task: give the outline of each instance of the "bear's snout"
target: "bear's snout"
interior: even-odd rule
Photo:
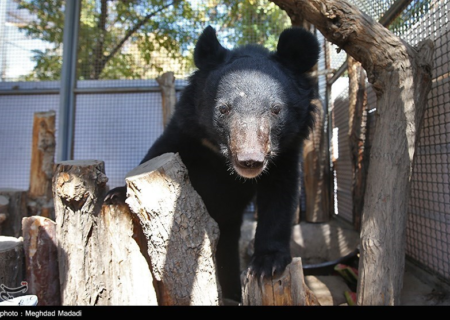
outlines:
[[[266,165],[267,161],[264,153],[258,152],[251,152],[247,153],[237,153],[233,160],[233,166],[237,174],[245,178],[255,178],[260,175],[263,171]]]
[[[230,146],[232,164],[236,173],[245,178],[255,178],[263,172],[267,164],[267,160],[270,153],[270,129],[268,121],[265,119],[259,119],[252,117],[246,117],[245,120],[237,121],[232,128]]]
[[[264,154],[260,152],[249,152],[247,153],[241,153],[237,154],[237,164],[243,168],[246,169],[258,169],[263,167],[265,158]]]

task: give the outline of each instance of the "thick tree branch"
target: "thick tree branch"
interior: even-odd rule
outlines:
[[[379,82],[378,74],[401,68],[400,64],[404,61],[408,59],[408,54],[411,48],[399,38],[394,35],[387,29],[357,8],[344,1],[334,0],[329,1],[317,0],[274,0],[272,1],[285,10],[291,15],[301,15],[314,25],[328,40],[343,49],[351,56],[361,63],[367,73],[369,82],[370,81],[379,94],[383,90],[384,84]]]
[[[107,0],[101,0],[101,8],[99,20],[97,24],[99,35],[96,46],[94,50],[95,63],[94,64],[94,72],[93,79],[98,79],[103,69],[105,64],[101,63],[104,57],[103,54],[104,44],[106,32],[106,23],[108,15],[108,11]]]

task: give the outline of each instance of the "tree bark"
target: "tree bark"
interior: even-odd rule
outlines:
[[[177,154],[167,153],[142,164],[127,175],[126,180],[128,197],[126,201],[134,214],[136,214],[141,224],[148,243],[148,252],[150,257],[152,272],[157,284],[160,305],[221,305],[221,291],[216,274],[215,265],[215,252],[219,234],[218,225],[209,215],[200,197],[191,185],[186,168]]]
[[[356,230],[360,230],[361,226],[361,220],[364,203],[364,198],[366,187],[366,181],[369,162],[369,131],[369,127],[367,119],[368,114],[367,95],[365,82],[366,78],[360,63],[349,56],[347,59],[348,63],[349,83],[349,131],[348,133],[351,156],[353,177],[352,187],[353,209],[353,223]]]
[[[61,304],[60,295],[60,288],[57,253],[56,238],[56,226],[55,222],[47,218],[38,216],[23,218],[22,223],[24,249],[26,272],[26,277],[29,288],[29,294],[33,294],[37,296],[39,306],[57,306]]]
[[[417,48],[413,48],[394,35],[387,29],[353,6],[342,0],[273,0],[277,5],[293,14],[299,12],[309,21],[315,25],[327,39],[337,45],[362,64],[377,95],[377,122],[371,152],[361,231],[361,253],[357,304],[362,305],[398,305],[403,281],[405,250],[405,238],[406,220],[410,181],[415,147],[423,117],[428,93],[431,87],[431,78],[433,43],[429,40],[421,42]]]
[[[3,287],[5,286],[11,288],[17,288],[22,286],[22,283],[25,279],[25,275],[23,247],[23,242],[22,238],[11,237],[7,236],[0,236],[0,294],[4,293],[6,291],[10,291]],[[2,300],[0,295],[0,302]]]
[[[304,279],[301,258],[294,258],[292,262],[286,268],[282,275],[276,278],[268,279],[269,278],[260,279],[247,275],[243,277],[243,305],[250,306],[301,306],[320,305],[318,300],[312,292],[306,285]]]
[[[90,161],[65,161],[56,165],[54,180],[54,196],[57,227],[59,269],[61,288],[61,301],[63,305],[156,305],[157,301],[148,262],[134,238],[139,238],[139,231],[133,221],[131,213],[125,205],[119,206],[102,206],[107,178],[104,173],[104,162],[92,160]]]
[[[2,225],[6,219],[8,214],[9,199],[6,197],[2,195],[0,195],[0,235],[2,235]]]
[[[167,72],[156,78],[156,80],[161,88],[162,100],[163,122],[163,127],[165,127],[169,121],[175,109],[176,99],[176,94],[174,82],[175,81],[174,72]]]
[[[99,221],[99,229],[97,242],[102,255],[102,262],[106,288],[108,291],[108,301],[104,304],[113,305],[158,305],[157,293],[154,286],[154,282],[150,267],[150,263],[147,251],[146,242],[141,240],[144,236],[141,226],[127,205],[103,206],[101,212],[101,221]]]
[[[55,165],[55,171],[53,179],[55,213],[56,219],[56,232],[58,252],[59,270],[61,289],[61,305],[95,305],[102,298],[105,288],[101,274],[101,266],[98,260],[102,258],[102,253],[96,257],[96,239],[92,237],[94,230],[97,226],[97,217],[100,210],[101,202],[105,189],[107,179],[104,173],[104,163],[100,161],[64,161]]]
[[[0,188],[0,195],[3,206],[0,218],[4,222],[1,225],[1,235],[14,237],[18,238],[22,235],[21,226],[22,217],[23,218],[27,216],[27,192],[22,190],[12,189]]]
[[[56,142],[55,141],[55,111],[49,111],[47,112],[38,112],[34,114],[33,128],[32,147],[30,173],[30,184],[28,192],[28,204],[29,216],[35,215],[42,216],[54,219],[52,187],[52,182],[54,159]]]
[[[305,219],[307,222],[320,223],[329,221],[329,206],[328,183],[329,179],[328,175],[329,169],[328,144],[328,136],[324,129],[325,121],[325,113],[322,104],[317,99],[315,102],[317,110],[315,114],[315,125],[308,139],[304,143],[303,155],[304,163],[304,175],[306,199],[306,212]]]

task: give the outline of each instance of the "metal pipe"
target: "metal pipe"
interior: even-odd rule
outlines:
[[[17,90],[0,90],[0,96],[4,96],[19,95],[17,96],[24,95],[50,95],[59,94],[60,90],[58,89],[19,89]]]
[[[161,88],[158,86],[151,86],[147,87],[114,87],[100,88],[102,87],[94,88],[77,88],[74,90],[76,94],[97,94],[106,93],[110,94],[119,93],[144,93],[161,92]],[[175,89],[177,91],[182,91],[186,86],[176,86]]]
[[[62,161],[72,159],[72,150],[74,130],[75,106],[75,98],[74,91],[76,80],[76,69],[78,41],[78,33],[80,16],[81,0],[65,0],[65,15],[63,41],[63,62],[61,72],[60,101],[58,131],[59,131],[56,152],[56,161]]]
[[[110,94],[143,93],[147,93],[160,92],[161,88],[158,86],[150,86],[146,87],[100,87],[78,88],[74,88],[73,91],[76,94]],[[0,90],[0,96],[5,95],[18,95],[48,95],[59,94],[60,90],[57,88],[52,89],[26,89],[4,90]],[[186,86],[176,86],[175,89],[178,92],[183,90]]]

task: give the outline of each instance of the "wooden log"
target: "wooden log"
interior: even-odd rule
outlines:
[[[36,215],[41,215],[49,218],[54,219],[53,199],[52,188],[52,182],[54,159],[56,142],[55,141],[55,110],[45,112],[38,112],[34,114],[33,126],[32,147],[30,173],[30,184],[28,192],[28,204],[29,216]]]
[[[307,222],[316,223],[328,222],[330,218],[329,207],[329,176],[328,137],[325,127],[325,114],[324,109],[319,100],[314,100],[317,110],[314,114],[315,120],[315,125],[310,134],[310,138],[304,141],[303,160],[304,176],[306,200],[306,210],[305,219]]]
[[[127,204],[118,205],[102,206],[101,219],[99,222],[98,243],[101,249],[101,253],[105,283],[108,299],[105,304],[112,305],[158,305],[157,293],[154,287],[146,245],[146,241],[143,241],[144,235],[139,222],[131,212]]]
[[[348,133],[353,176],[352,180],[353,218],[353,223],[356,230],[360,230],[361,224],[362,213],[364,205],[364,198],[366,187],[367,170],[369,165],[369,126],[367,120],[368,110],[366,86],[366,78],[361,64],[351,57],[347,56],[349,80],[349,131]]]
[[[118,206],[102,206],[107,178],[104,173],[104,162],[92,160],[90,161],[65,161],[56,165],[54,180],[56,225],[58,248],[59,269],[61,288],[61,304],[66,305],[157,305],[156,293],[153,287],[153,280],[148,262],[134,238],[139,238],[143,231],[139,231],[140,224],[133,223],[132,215],[126,205]]]
[[[163,121],[163,125],[165,128],[167,124],[175,109],[176,99],[176,94],[174,80],[175,82],[174,72],[167,72],[156,78],[156,82],[157,81],[161,89],[162,99]]]
[[[21,236],[22,233],[21,228],[21,224],[22,218],[27,216],[27,192],[23,190],[15,189],[0,188],[0,201],[3,203],[1,207],[2,212],[0,212],[1,215],[0,220],[4,221],[0,223],[1,229],[1,235],[15,237],[17,238]]]
[[[55,168],[53,180],[55,212],[56,220],[56,233],[58,248],[59,274],[61,287],[61,304],[66,305],[94,305],[100,299],[105,287],[101,273],[101,265],[96,261],[102,257],[100,251],[98,258],[94,255],[97,244],[96,239],[92,237],[94,230],[97,226],[97,218],[105,191],[107,178],[104,173],[104,162],[95,160],[87,161],[65,161],[55,164]]]
[[[286,268],[283,274],[275,278],[267,278],[259,279],[246,273],[242,278],[243,294],[243,305],[250,306],[303,306],[320,305],[318,300],[310,289],[306,285],[304,279],[301,258],[294,258],[292,262]]]
[[[222,305],[221,292],[215,269],[215,251],[219,235],[218,225],[209,215],[200,197],[191,186],[186,168],[177,154],[168,153],[155,158],[141,165],[129,173],[126,178],[127,188],[127,202],[131,209],[137,216],[141,224],[148,243],[148,249],[153,274],[156,281],[161,305]]]
[[[25,275],[23,246],[23,242],[22,238],[11,237],[7,236],[0,236],[0,293],[4,293],[9,288],[18,288],[22,286],[25,279]]]
[[[2,233],[2,225],[5,220],[6,220],[8,212],[9,200],[8,198],[2,195],[0,195],[0,236]]]
[[[37,216],[23,218],[22,223],[24,250],[26,273],[26,277],[29,288],[29,294],[35,294],[38,298],[38,304],[41,306],[56,306],[61,304],[60,295],[60,287],[57,255],[56,232],[56,223],[48,218]]]

